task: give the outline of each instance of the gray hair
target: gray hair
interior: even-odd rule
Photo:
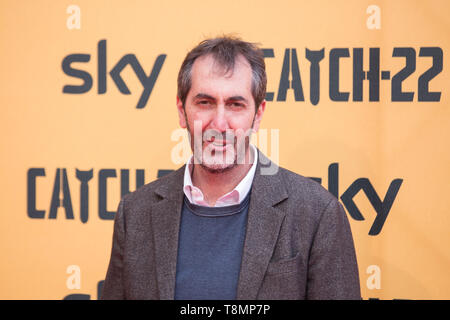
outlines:
[[[201,42],[187,54],[182,64],[179,72],[177,81],[178,87],[177,94],[184,107],[186,98],[191,87],[191,73],[193,64],[198,57],[211,54],[216,62],[224,68],[224,74],[234,70],[235,60],[238,55],[242,55],[250,64],[252,71],[252,95],[254,99],[256,111],[265,98],[267,81],[264,58],[262,50],[256,44],[252,43],[246,42],[236,37],[230,36],[224,36],[218,38],[208,39]]]

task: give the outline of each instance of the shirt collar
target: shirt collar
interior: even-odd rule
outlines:
[[[253,155],[253,163],[250,169],[245,176],[233,190],[222,196],[216,201],[215,207],[220,207],[237,204],[242,202],[250,191],[255,173],[258,159],[258,153],[256,147],[252,144],[250,144],[250,149]],[[193,160],[193,155],[187,162],[185,167],[183,191],[190,203],[198,205],[208,206],[201,190],[193,185],[192,181],[191,172]]]

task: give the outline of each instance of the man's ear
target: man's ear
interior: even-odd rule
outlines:
[[[184,109],[183,104],[180,98],[177,95],[177,106],[179,118],[179,123],[182,128],[186,128],[187,127],[186,120],[185,110]]]
[[[264,113],[266,104],[266,100],[263,100],[261,104],[259,106],[255,114],[253,125],[253,132],[255,132],[256,133],[259,129],[260,123],[262,119],[262,117]]]

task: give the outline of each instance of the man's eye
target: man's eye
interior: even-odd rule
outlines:
[[[234,102],[230,104],[234,107],[242,107],[246,106],[242,103],[236,102]]]
[[[201,105],[207,105],[211,103],[207,100],[201,100],[197,103]]]

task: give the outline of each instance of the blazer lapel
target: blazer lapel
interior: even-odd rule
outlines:
[[[258,157],[258,163],[252,187],[248,216],[246,235],[244,243],[243,254],[240,273],[238,282],[237,299],[242,300],[252,300],[256,299],[258,291],[262,283],[269,262],[272,256],[282,222],[284,218],[284,212],[274,207],[275,205],[288,197],[287,192],[278,173],[271,175],[261,175],[261,163],[273,165],[260,151]]]
[[[156,203],[151,206],[151,215],[155,248],[155,255],[157,275],[157,284],[159,292],[159,299],[166,300],[174,299],[175,289],[176,266],[178,246],[179,228],[183,197],[183,185],[184,165],[169,177],[169,181],[159,186],[155,191],[158,195],[162,197],[162,200]]]

